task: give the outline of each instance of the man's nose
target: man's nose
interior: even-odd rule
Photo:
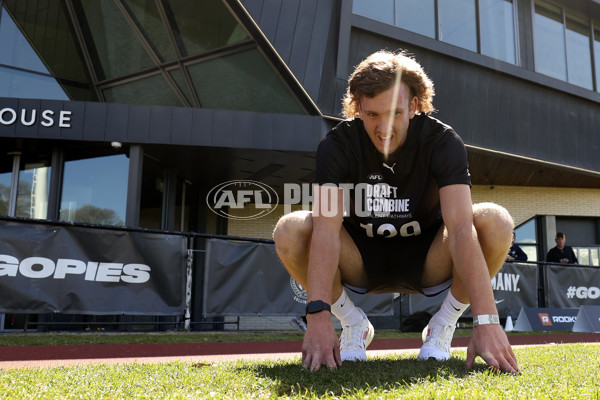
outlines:
[[[381,117],[378,121],[376,129],[377,133],[384,133],[388,131],[389,127],[389,122],[390,122],[389,118]]]

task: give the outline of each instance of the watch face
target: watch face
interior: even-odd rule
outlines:
[[[310,313],[314,313],[322,310],[323,308],[323,302],[321,301],[314,301],[307,304],[307,312]]]

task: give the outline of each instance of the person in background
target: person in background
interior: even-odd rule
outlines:
[[[512,243],[508,253],[506,257],[506,262],[523,261],[527,261],[528,257],[526,253],[520,248],[520,246],[515,243],[516,239],[516,235],[514,231],[513,230],[512,239]]]
[[[561,263],[578,264],[578,260],[571,246],[566,246],[566,235],[562,232],[558,232],[555,237],[556,246],[551,249],[547,254],[546,259],[547,262]]]

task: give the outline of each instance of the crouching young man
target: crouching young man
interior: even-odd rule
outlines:
[[[344,103],[345,120],[332,129],[318,146],[316,162],[313,211],[298,211],[283,216],[274,230],[276,250],[287,270],[307,291],[307,326],[302,349],[303,366],[316,371],[324,364],[331,369],[341,366],[343,361],[366,361],[366,350],[375,332],[364,312],[353,304],[345,290],[352,290],[361,293],[420,293],[431,296],[449,289],[440,309],[429,322],[427,338],[420,351],[419,359],[447,360],[450,356],[450,346],[457,320],[470,304],[475,324],[467,352],[466,366],[470,369],[478,355],[492,368],[513,373],[519,370],[515,356],[499,322],[490,279],[501,269],[511,242],[513,223],[506,209],[491,203],[472,205],[466,149],[463,142],[451,127],[432,117],[433,84],[417,61],[403,53],[379,51],[362,61],[350,77]],[[339,341],[331,320],[331,313],[340,320],[343,329]],[[345,197],[347,213],[344,217]]]

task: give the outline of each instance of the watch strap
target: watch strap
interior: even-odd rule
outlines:
[[[307,304],[306,309],[306,314],[312,314],[320,312],[324,310],[331,312],[331,306],[327,303],[324,302],[320,300],[315,300],[317,301],[312,301]]]
[[[500,323],[499,316],[494,314],[482,314],[484,315],[479,315],[473,318],[473,327],[475,327],[481,325],[490,325],[488,324],[499,325]]]

